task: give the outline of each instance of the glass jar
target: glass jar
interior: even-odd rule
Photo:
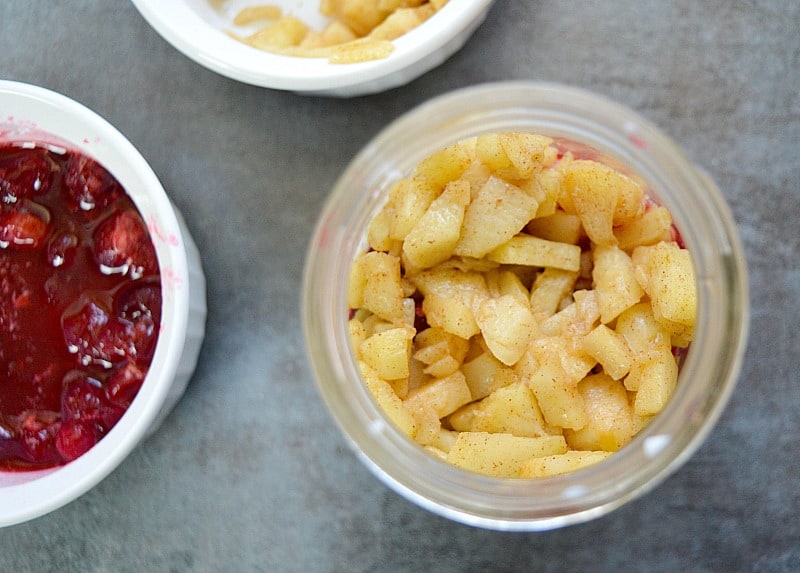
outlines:
[[[712,179],[681,152],[660,130],[631,110],[596,95],[578,89],[547,83],[507,82],[469,87],[435,98],[394,121],[359,153],[335,184],[310,242],[304,274],[302,312],[308,353],[322,398],[357,456],[382,481],[408,499],[433,512],[470,525],[501,530],[548,530],[598,517],[647,492],[686,462],[716,423],[736,383],[746,345],[749,311],[745,258],[729,208]],[[366,227],[385,202],[387,190],[400,178],[407,176],[422,159],[451,143],[480,134],[525,130],[592,146],[610,163],[623,166],[643,181],[652,197],[669,209],[693,260],[697,277],[698,309],[695,337],[681,369],[678,384],[668,405],[630,443],[598,465],[569,474],[541,479],[511,479],[488,477],[454,467],[432,457],[388,422],[362,382],[349,338],[346,288],[352,259],[366,248]]]

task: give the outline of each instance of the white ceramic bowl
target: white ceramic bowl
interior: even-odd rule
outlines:
[[[84,493],[113,471],[140,442],[157,428],[183,393],[194,370],[204,333],[206,312],[205,281],[198,252],[182,220],[147,162],[123,135],[97,114],[67,97],[42,88],[16,82],[0,81],[0,142],[30,140],[61,145],[94,158],[114,175],[132,199],[150,228],[160,267],[163,299],[161,329],[151,365],[139,392],[125,414],[102,440],[79,458],[64,466],[38,471],[16,472],[0,472],[0,526],[7,526],[31,519],[61,507]]]
[[[224,10],[215,9],[209,0],[131,0],[156,31],[181,52],[202,65],[225,76],[253,85],[314,95],[349,97],[379,92],[405,84],[442,63],[462,46],[484,19],[494,0],[451,0],[426,22],[394,41],[395,49],[389,58],[354,64],[330,64],[325,58],[301,58],[266,53],[246,45],[228,36],[224,31],[232,29],[231,20],[235,10],[245,5],[258,4],[249,0],[229,2]],[[273,0],[269,4],[282,6],[286,12],[296,16],[316,29],[325,21],[319,12],[319,1]]]

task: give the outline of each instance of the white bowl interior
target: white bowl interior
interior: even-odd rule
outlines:
[[[447,52],[430,65],[437,64],[461,45],[483,19],[494,0],[451,0],[429,20],[394,41],[395,51],[386,59],[343,65],[330,64],[325,58],[300,58],[267,53],[243,44],[227,35],[224,30],[232,30],[231,19],[241,7],[255,4],[252,0],[234,0],[217,9],[213,0],[133,0],[134,4],[154,29],[176,48],[200,64],[221,74],[253,85],[303,92],[318,92],[362,84],[393,74],[398,74],[418,61],[441,50]],[[270,4],[281,6],[287,14],[295,15],[318,30],[327,21],[319,12],[319,0],[273,0]],[[396,81],[409,81],[413,77],[404,77]],[[458,44],[449,49],[453,40],[458,40]]]
[[[183,235],[172,206],[158,180],[144,159],[123,135],[98,115],[69,98],[41,88],[14,82],[0,81],[0,109],[4,110],[0,123],[0,141],[27,139],[70,147],[95,158],[116,177],[136,204],[150,230],[161,269],[163,303],[161,329],[150,369],[135,400],[113,429],[94,447],[78,459],[64,466],[41,471],[25,472],[0,472],[0,526],[27,520],[57,508],[85,492],[113,470],[152,428],[168,395],[179,364],[186,336],[189,301],[189,276]]]

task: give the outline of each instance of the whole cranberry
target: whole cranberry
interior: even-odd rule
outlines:
[[[49,218],[47,212],[43,212],[39,209],[32,209],[28,204],[7,209],[3,209],[0,213],[0,244],[29,247],[34,248],[38,246],[47,233],[47,222]]]
[[[93,236],[95,247],[95,257],[103,272],[109,274],[113,273],[128,274],[134,279],[142,276],[156,273],[158,269],[155,249],[149,237],[146,226],[139,215],[132,210],[125,210],[116,212],[103,221],[98,227]]]
[[[61,424],[57,413],[48,411],[37,410],[23,412],[19,417],[19,429],[18,434],[23,456],[27,461],[39,465],[46,465],[60,462],[60,456],[55,445],[55,436]]]
[[[74,260],[77,247],[79,242],[77,236],[71,233],[61,233],[51,238],[47,246],[47,257],[50,264],[54,267],[69,267]]]
[[[127,408],[133,400],[140,388],[143,382],[147,370],[139,366],[134,362],[130,361],[117,368],[108,380],[106,384],[106,394],[109,400],[115,404]]]
[[[86,366],[93,364],[108,368],[113,364],[136,355],[136,348],[134,344],[134,335],[131,331],[130,325],[113,316],[108,307],[97,300],[88,300],[76,312],[62,316],[62,327],[65,343],[69,352],[76,355],[80,364]]]
[[[16,459],[20,457],[21,453],[21,445],[18,439],[18,424],[0,413],[0,456],[4,459]]]
[[[136,314],[123,311],[123,315],[116,315],[110,312],[108,308],[95,300],[89,300],[76,312],[62,317],[62,326],[65,342],[69,352],[76,355],[80,364],[86,366],[93,363],[109,369],[114,364],[129,360],[141,362],[151,359],[157,332],[157,325],[149,313]]]
[[[155,350],[155,345],[158,335],[161,317],[161,290],[159,286],[144,284],[142,285],[135,285],[119,294],[115,302],[115,308],[121,322],[127,324],[134,345],[136,349],[136,355],[132,357],[137,364],[149,364]]]
[[[103,430],[108,430],[113,427],[125,412],[125,408],[111,402],[106,395],[106,390],[101,382],[83,373],[75,371],[65,376],[61,399],[61,415],[64,421],[73,421],[77,420],[90,421],[96,424]]]
[[[64,177],[64,183],[67,194],[79,208],[85,211],[90,211],[96,208],[103,208],[114,202],[123,192],[119,184],[107,170],[94,160],[84,155],[70,155]]]
[[[77,355],[80,361],[86,365],[94,358],[99,358],[103,356],[102,352],[96,349],[99,340],[110,319],[109,312],[104,306],[93,300],[89,300],[75,312],[62,317],[62,327],[65,343],[69,352]]]
[[[0,159],[0,199],[6,203],[13,203],[22,198],[45,194],[49,191],[61,169],[57,162],[53,160],[49,152],[43,149],[28,149]]]
[[[55,436],[55,448],[64,461],[71,461],[76,459],[92,448],[102,437],[102,433],[95,422],[89,420],[73,419],[62,423]]]

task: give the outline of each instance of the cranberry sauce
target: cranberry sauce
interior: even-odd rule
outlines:
[[[155,250],[145,224],[129,196],[109,172],[92,159],[75,151],[57,152],[45,147],[0,143],[0,470],[34,469],[64,464],[86,452],[116,424],[138,391],[152,359],[161,317],[161,287]]]

